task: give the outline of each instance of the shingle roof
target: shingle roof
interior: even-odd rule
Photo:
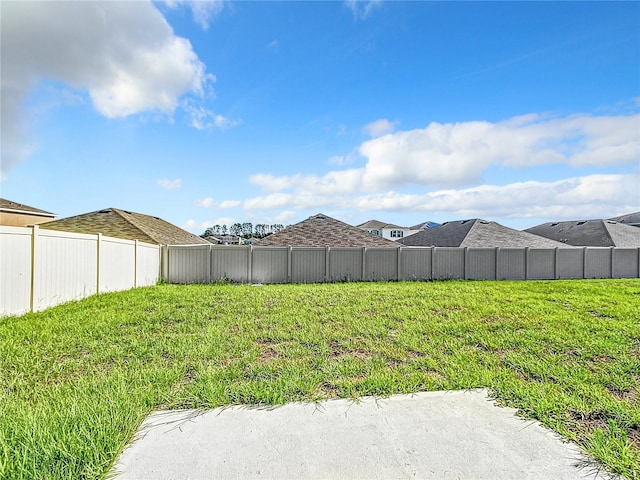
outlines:
[[[388,228],[393,229],[402,229],[406,228],[394,224],[390,224],[376,220],[371,220],[356,226],[359,228],[367,230]]]
[[[174,225],[160,218],[133,212],[112,208],[88,213],[40,224],[40,228],[83,233],[95,234],[100,233],[107,236],[132,240],[137,240],[149,243],[167,245],[190,244],[208,244],[209,242]]]
[[[291,246],[340,247],[381,247],[396,248],[399,246],[395,242],[379,237],[357,227],[352,226],[323,214],[317,214],[303,221],[263,238],[253,244],[257,246]]]
[[[616,247],[640,247],[640,229],[610,220],[598,220],[551,222],[529,228],[525,231],[574,246]]]
[[[32,207],[16,202],[11,201],[0,197],[0,211],[15,213],[31,214],[34,215],[56,217],[53,213]]]
[[[432,221],[428,221],[409,227],[410,230],[424,230],[428,229],[433,228],[439,225],[441,225],[437,223]]]
[[[614,221],[619,223],[640,227],[640,211],[631,213],[608,219]]]
[[[441,225],[419,232],[399,240],[398,242],[408,246],[466,247],[484,247],[519,248],[523,247],[540,248],[566,247],[566,245],[525,232],[518,231],[501,225],[495,222],[489,222],[480,218],[460,221],[446,222]]]

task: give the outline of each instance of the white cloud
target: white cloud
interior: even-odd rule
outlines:
[[[238,206],[242,203],[237,200],[225,200],[219,203],[215,202],[214,198],[208,197],[203,199],[199,199],[194,202],[195,205],[206,208],[220,209],[233,208]]]
[[[182,185],[182,180],[180,179],[171,180],[165,179],[161,179],[157,181],[158,185],[168,190],[174,190],[179,189]]]
[[[410,194],[394,192],[372,193],[357,195],[325,195],[276,193],[245,200],[243,208],[258,210],[285,209],[306,209],[331,208],[345,210],[352,209],[363,211],[426,212],[434,215],[443,215],[458,218],[485,217],[532,218],[536,217],[557,219],[589,216],[594,218],[610,216],[612,211],[635,211],[640,203],[640,174],[636,172],[628,175],[611,174],[607,175],[590,175],[549,182],[529,181],[503,185],[484,185],[458,190],[450,189],[418,194]]]
[[[108,118],[116,118],[153,110],[171,116],[179,104],[179,98],[186,94],[202,96],[212,77],[206,74],[206,67],[198,58],[187,39],[176,36],[162,15],[150,1],[120,2],[46,2],[3,2],[1,19],[2,47],[2,169],[6,172],[28,156],[35,143],[29,137],[29,120],[23,105],[30,91],[44,79],[64,84],[80,91],[86,91],[97,111]]]
[[[221,13],[224,8],[225,0],[195,0],[191,1],[187,0],[168,0],[164,3],[170,8],[176,8],[179,6],[184,6],[191,9],[192,15],[194,22],[200,26],[203,30],[207,30],[213,20]]]
[[[391,122],[386,119],[380,119],[363,126],[363,132],[373,138],[388,134],[393,132],[396,128],[397,122]]]
[[[328,159],[328,163],[340,166],[344,165],[346,161],[346,157],[345,156],[337,155],[338,156],[333,156]]]
[[[217,114],[201,105],[194,105],[189,102],[187,102],[182,106],[189,116],[191,125],[198,130],[209,130],[213,128],[224,130],[239,125],[242,121],[229,119],[219,114]]]
[[[296,174],[279,177],[263,174],[252,175],[249,181],[260,186],[266,193],[275,193],[289,190],[294,193],[307,193],[331,195],[359,192],[378,192],[413,185],[435,188],[462,187],[480,183],[485,172],[495,166],[521,169],[544,164],[564,164],[577,168],[585,166],[607,167],[614,165],[634,165],[640,157],[640,138],[638,134],[640,115],[614,116],[577,115],[563,118],[548,118],[535,114],[516,117],[497,123],[478,121],[449,124],[432,123],[425,128],[391,133],[360,144],[359,152],[367,160],[364,168],[333,170],[322,176]]]
[[[371,13],[374,9],[380,7],[382,4],[382,0],[345,0],[344,4],[350,9],[356,20],[362,19],[366,19]]]

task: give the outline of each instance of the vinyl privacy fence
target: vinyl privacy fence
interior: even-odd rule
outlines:
[[[157,284],[160,272],[160,246],[135,241],[125,240],[97,235],[80,234],[41,229],[37,227],[14,227],[0,226],[0,316],[21,314],[31,311],[39,311],[61,303],[86,297],[95,294]]]
[[[170,246],[162,248],[163,278],[170,283],[207,283],[225,281],[244,283],[310,283],[352,281],[399,281],[453,279],[494,280],[521,280],[611,278],[638,278],[640,270],[640,248],[599,248],[593,247],[544,249],[522,248],[464,248],[430,247],[373,248],[286,247],[234,247],[195,245],[191,246]]]

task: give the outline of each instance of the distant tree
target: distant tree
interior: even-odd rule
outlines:
[[[221,233],[221,226],[219,225],[214,225],[212,228],[212,233],[215,237],[215,235],[220,235]]]
[[[253,224],[249,222],[245,222],[243,223],[242,224],[242,236],[246,238],[248,238],[252,237],[253,233]]]
[[[222,235],[226,235],[228,230],[227,225],[225,224],[223,224],[221,228],[221,233]]]
[[[254,236],[257,238],[263,238],[266,234],[266,225],[264,224],[257,224],[256,223],[254,232],[255,230]]]
[[[284,225],[280,224],[273,224],[272,226],[271,224],[271,229],[272,233],[277,233],[282,230],[284,229]]]
[[[235,223],[230,227],[230,231],[229,232],[231,235],[240,236],[242,235],[242,224],[240,223]]]
[[[212,227],[208,227],[204,232],[204,233],[199,236],[203,238],[207,237],[212,236],[213,236],[213,231]]]

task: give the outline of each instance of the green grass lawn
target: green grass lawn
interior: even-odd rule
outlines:
[[[164,285],[93,297],[35,314],[0,319],[0,478],[22,479],[103,478],[146,415],[156,408],[205,408],[236,404],[281,404],[292,401],[487,387],[501,404],[517,408],[522,416],[535,419],[581,446],[610,470],[631,479],[640,479],[640,280],[574,280],[570,281],[363,283],[252,286],[244,285]]]

